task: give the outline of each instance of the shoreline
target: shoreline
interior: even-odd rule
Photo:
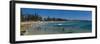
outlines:
[[[30,31],[30,28],[32,28],[32,30],[31,30],[33,32],[34,31],[34,33],[36,34],[36,33],[41,33],[42,34],[43,32],[36,32],[35,28],[32,27],[38,27],[39,26],[47,23],[54,23],[55,22],[56,23],[57,22],[58,23],[58,22],[62,22],[62,23],[65,22],[65,21],[27,21],[27,22],[22,22],[20,24],[21,27],[20,30],[21,30],[21,35],[24,35],[25,32]],[[72,22],[72,21],[66,21],[66,22]],[[84,30],[83,32],[89,32]],[[79,32],[81,32],[79,31]],[[29,30],[28,30],[29,29]],[[72,31],[73,32],[73,31]],[[36,33],[35,33],[36,32]]]
[[[27,29],[31,28],[34,24],[35,26],[40,24],[44,24],[50,22],[48,23],[52,22],[50,23],[57,22],[66,22],[64,21],[24,21],[26,22],[22,22],[20,23],[21,29],[20,27],[21,33],[25,33]]]

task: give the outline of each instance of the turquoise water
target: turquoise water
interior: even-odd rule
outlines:
[[[50,22],[45,24],[40,27],[41,29],[41,31],[45,31],[47,33],[80,33],[91,32],[92,30],[92,24],[91,23],[93,22],[89,21],[64,21],[62,22]]]
[[[82,28],[87,29],[91,29],[91,25],[92,27],[91,22],[87,21],[82,22],[84,21],[80,22],[82,21],[77,21],[75,22],[59,22],[53,23],[49,23],[44,26],[48,26],[57,27],[69,28],[70,27],[77,28],[81,28],[84,29]]]

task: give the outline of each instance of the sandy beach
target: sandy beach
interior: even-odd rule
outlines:
[[[42,24],[47,23],[47,22],[34,21],[28,21],[26,22],[21,22],[20,27],[21,25],[21,30],[20,28],[21,32],[21,34],[22,36],[24,32],[25,33],[28,29],[32,28],[33,25],[35,29],[35,27],[37,27]],[[35,30],[34,28],[33,30]]]

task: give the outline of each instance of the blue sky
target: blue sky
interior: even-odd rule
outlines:
[[[63,10],[49,9],[43,9],[29,8],[21,8],[22,13],[23,15],[32,14],[34,15],[34,13],[38,13],[38,15],[45,17],[49,17],[47,16],[51,17],[60,18],[68,19],[72,19],[75,20],[73,19],[78,20],[92,20],[92,12],[91,11],[87,11],[77,10]]]

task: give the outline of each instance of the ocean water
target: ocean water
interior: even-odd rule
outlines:
[[[45,23],[45,24],[40,26],[40,30],[45,32],[48,33],[80,33],[83,32],[81,33],[90,32],[92,31],[92,24],[91,23],[93,22],[89,21],[61,21],[63,22],[59,21],[61,22],[51,22]]]

